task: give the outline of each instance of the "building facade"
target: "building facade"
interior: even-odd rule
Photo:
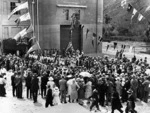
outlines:
[[[29,25],[29,22],[25,22],[21,23],[18,27],[17,24],[15,22],[16,19],[21,15],[27,12],[27,10],[23,10],[14,14],[10,20],[8,20],[8,16],[14,8],[18,5],[19,5],[19,2],[20,0],[0,0],[0,40],[1,40],[9,38],[13,38],[16,34]],[[23,2],[27,0],[21,0],[22,3]]]
[[[10,13],[18,4],[20,0],[0,0],[0,38],[1,40],[9,38],[13,38],[17,33],[32,23],[34,26],[35,35],[38,39],[40,45],[43,50],[46,49],[51,49],[53,48],[61,50],[66,49],[69,43],[70,39],[70,30],[72,19],[73,18],[71,18],[74,13],[77,14],[79,21],[79,26],[75,27],[73,31],[71,40],[73,44],[74,49],[78,49],[81,50],[86,53],[94,53],[96,52],[101,53],[102,49],[101,43],[97,46],[99,36],[102,36],[102,31],[103,9],[103,0],[27,0],[29,1],[29,11],[31,15],[32,19],[30,22],[22,22],[18,27],[14,21],[21,15],[27,12],[27,10],[23,10],[19,12],[12,16],[12,17],[9,21],[7,18]],[[21,2],[23,2],[28,1],[26,0],[21,0]],[[93,37],[93,34],[97,34],[97,35]]]
[[[72,34],[72,38],[73,48],[81,50],[85,53],[93,53],[97,52],[100,53],[102,52],[102,48],[101,43],[97,46],[98,41],[98,37],[103,35],[102,34],[102,30],[103,10],[103,0],[43,0],[31,0],[29,4],[33,4],[33,1],[38,2],[38,6],[36,2],[35,5],[35,11],[34,11],[36,15],[34,16],[35,20],[35,29],[36,37],[40,38],[39,39],[39,42],[42,49],[49,49],[54,48],[62,50],[66,48],[67,47],[70,40],[70,28],[72,19],[71,16],[75,13],[77,12],[79,21],[79,26],[74,29]],[[93,34],[97,34],[97,35],[94,39]]]

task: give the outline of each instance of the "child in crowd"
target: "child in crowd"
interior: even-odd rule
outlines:
[[[53,101],[54,105],[58,105],[61,104],[59,95],[60,93],[59,88],[57,87],[54,88],[53,97]]]
[[[53,99],[52,90],[48,84],[47,89],[48,87],[46,98],[45,108],[46,106],[46,109],[49,105],[49,103],[52,107],[53,105]]]

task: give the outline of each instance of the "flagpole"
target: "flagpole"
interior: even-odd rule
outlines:
[[[97,45],[98,39],[98,0],[96,0],[96,54],[98,51],[98,43]]]
[[[34,13],[34,8],[35,0],[33,0],[32,3],[32,15],[33,21],[32,19],[33,25],[33,36],[35,36],[35,26]]]
[[[38,34],[38,43],[39,41],[39,0],[37,0],[37,22]]]

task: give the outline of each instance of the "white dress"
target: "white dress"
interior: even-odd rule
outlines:
[[[54,97],[53,100],[54,105],[57,105],[61,104],[59,94],[60,93],[59,90],[54,90],[53,97]]]
[[[69,97],[71,94],[71,90],[72,92],[71,87],[72,83],[72,79],[71,79],[67,81],[67,85],[68,89],[67,94]]]

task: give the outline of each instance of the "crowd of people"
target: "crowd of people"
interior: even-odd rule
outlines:
[[[91,102],[90,111],[95,106],[99,111],[99,105],[104,107],[111,104],[112,109],[112,113],[114,113],[115,108],[116,109],[123,113],[122,109],[122,103],[127,102],[127,106],[125,112],[127,113],[130,111],[133,113],[135,112],[135,101],[139,100],[143,101],[147,103],[149,95],[150,87],[150,79],[149,74],[145,72],[150,69],[150,67],[147,62],[147,58],[143,59],[137,59],[135,55],[132,59],[128,59],[123,53],[121,57],[117,55],[114,59],[107,56],[99,57],[101,56],[95,57],[87,56],[82,52],[76,51],[70,54],[69,53],[61,55],[58,50],[53,50],[50,52],[46,52],[42,55],[31,54],[26,58],[21,58],[15,55],[4,55],[0,57],[1,70],[6,69],[7,71],[12,70],[13,75],[11,76],[12,94],[15,97],[19,98],[23,98],[22,94],[23,92],[23,84],[25,81],[26,91],[26,97],[33,99],[34,104],[38,101],[38,97],[40,94],[42,98],[46,100],[45,107],[57,105],[70,102],[70,103],[77,102],[82,105],[84,100],[88,100]],[[7,92],[5,90],[6,81],[4,75],[6,74],[1,71],[0,80],[0,96],[5,96]],[[81,72],[86,72],[90,74],[90,77],[85,75],[80,75]]]

